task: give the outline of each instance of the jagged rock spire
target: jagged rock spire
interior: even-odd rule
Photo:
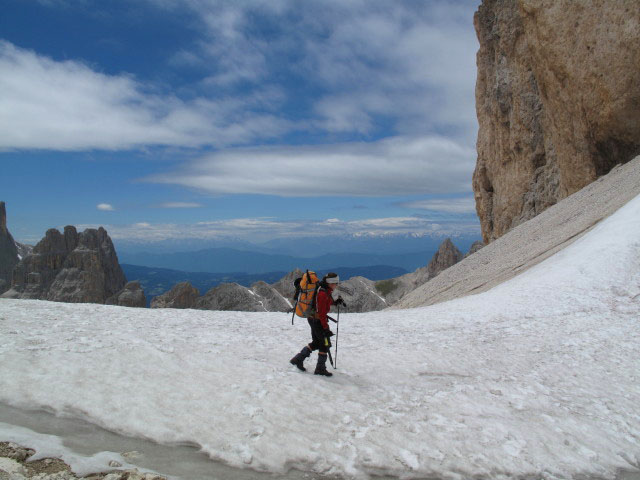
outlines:
[[[5,203],[4,201],[0,201],[0,235],[7,235],[8,232],[7,227],[6,210]]]
[[[9,232],[7,226],[6,206],[4,201],[0,201],[0,295],[11,287],[12,273],[15,266],[19,260],[17,247],[13,238]]]

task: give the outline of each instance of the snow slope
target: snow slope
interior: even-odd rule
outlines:
[[[491,478],[531,475],[540,478],[613,477],[617,469],[640,469],[640,216],[639,196],[571,245],[513,279],[486,292],[428,307],[341,316],[337,375],[325,378],[299,372],[286,362],[308,341],[308,325],[300,319],[292,328],[288,314],[133,309],[95,305],[78,305],[20,300],[0,300],[0,402],[26,408],[45,408],[91,421],[112,430],[164,442],[195,442],[213,458],[237,466],[280,473],[291,468],[361,478],[376,474],[416,477],[460,478],[479,475]],[[0,425],[0,440],[11,430]]]
[[[617,166],[605,175],[529,220],[519,225],[472,255],[442,272],[434,278],[410,292],[392,307],[401,309],[421,307],[486,291],[512,278],[549,257],[582,236],[601,221],[609,216],[640,194],[640,156],[624,164]]]

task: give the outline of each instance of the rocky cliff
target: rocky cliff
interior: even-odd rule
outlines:
[[[139,281],[132,281],[127,283],[126,283],[123,289],[107,299],[105,303],[108,305],[115,305],[129,307],[142,308],[146,308],[146,297],[143,289]]]
[[[5,202],[0,202],[0,294],[10,289],[12,272],[19,259],[19,253],[16,244],[7,227],[7,219]]]
[[[477,58],[476,108],[479,124],[477,165],[473,177],[473,187],[484,240],[488,243],[610,171],[616,164],[625,163],[640,153],[640,83],[637,78],[640,61],[640,3],[636,0],[484,0],[473,20],[480,44]]]
[[[2,296],[9,298],[39,299],[75,303],[103,303],[123,289],[126,283],[125,277],[120,267],[112,241],[104,228],[88,229],[79,234],[73,226],[66,226],[63,234],[55,229],[48,230],[45,236],[34,248],[31,254],[21,260],[14,269],[11,289]]]
[[[388,306],[387,302],[382,295],[376,288],[376,282],[360,276],[357,276],[340,283],[337,292],[346,302],[346,308],[342,308],[342,312],[365,312],[382,310]],[[332,307],[336,310],[336,307]]]
[[[184,309],[193,308],[197,299],[200,297],[200,291],[189,282],[185,281],[177,284],[168,291],[161,295],[154,297],[151,301],[150,308],[173,308]]]
[[[202,296],[195,300],[193,308],[207,310],[236,311],[263,312],[286,312],[291,308],[291,304],[274,288],[264,282],[257,282],[249,288],[240,285],[236,283],[223,283],[211,289]]]

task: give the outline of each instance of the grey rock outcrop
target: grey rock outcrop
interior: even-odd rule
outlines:
[[[34,248],[32,253],[21,260],[14,269],[11,289],[2,295],[8,298],[38,299],[74,303],[97,303],[104,304],[106,300],[122,290],[126,282],[125,277],[119,264],[113,244],[105,229],[88,229],[78,235],[74,226],[66,226],[63,234],[55,229],[48,230],[45,236]]]
[[[365,312],[382,310],[388,306],[386,301],[376,289],[376,282],[360,276],[357,276],[340,283],[336,293],[343,298],[346,303],[347,307],[342,309],[343,312]]]
[[[33,251],[34,246],[20,243],[19,242],[15,242],[18,251],[18,255],[19,259],[21,259],[31,254]]]
[[[269,311],[280,311],[285,312],[291,308],[290,303],[278,292],[272,287],[264,282],[258,282],[250,288],[245,287],[235,283],[223,283],[211,289],[204,295],[196,300],[193,308],[208,310],[235,311],[264,312]]]
[[[0,202],[0,295],[10,288],[13,269],[19,263],[19,254],[17,246],[7,227],[7,219],[5,202]]]
[[[471,246],[469,250],[464,256],[464,258],[465,258],[475,253],[484,247],[484,243],[481,241],[475,241]]]
[[[273,286],[261,281],[255,283],[251,286],[251,290],[260,298],[260,300],[267,311],[274,312],[285,312],[292,308],[292,303],[288,300],[277,290]]]
[[[477,56],[476,108],[479,123],[477,164],[473,177],[473,187],[485,244],[492,241],[609,172],[615,165],[627,162],[640,153],[640,123],[638,119],[640,96],[638,69],[640,62],[640,2],[633,0],[600,1],[546,0],[484,0],[473,18],[480,46]]]
[[[193,308],[200,295],[200,291],[189,282],[182,282],[177,284],[170,290],[163,294],[153,298],[150,305],[151,308],[171,308],[184,309]]]
[[[305,273],[301,270],[297,268],[272,285],[273,288],[281,294],[284,298],[289,299],[293,299],[295,291],[294,284],[295,279],[302,277],[302,275]]]
[[[106,304],[130,307],[142,308],[146,308],[146,298],[139,281],[131,281],[126,284],[123,289],[111,297],[107,299]]]

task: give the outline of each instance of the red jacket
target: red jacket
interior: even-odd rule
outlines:
[[[333,299],[331,295],[328,290],[322,288],[318,290],[316,297],[316,316],[319,320],[324,330],[329,329],[329,326],[327,316],[329,312],[331,307],[334,303]]]

